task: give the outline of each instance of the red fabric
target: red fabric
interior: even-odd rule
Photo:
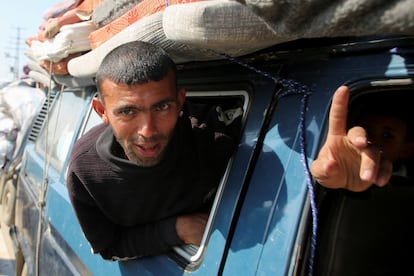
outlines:
[[[165,9],[165,0],[144,0],[139,3],[133,8],[121,16],[110,23],[91,33],[89,37],[90,41],[91,48],[94,49],[118,33],[127,27],[140,19],[144,17],[155,13],[161,11]],[[183,4],[201,1],[199,0],[168,0],[168,5]]]
[[[105,0],[83,0],[83,1],[76,9],[76,11],[81,13],[83,14],[87,14],[91,15],[96,6],[97,6]]]

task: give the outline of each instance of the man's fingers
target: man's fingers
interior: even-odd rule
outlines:
[[[329,128],[328,135],[346,135],[347,112],[349,97],[349,89],[345,86],[340,86],[336,91],[333,98],[332,103],[330,110],[329,121]]]
[[[375,182],[377,186],[383,187],[384,186],[389,182],[392,175],[393,165],[392,167],[392,162],[383,158],[381,158],[380,168]]]
[[[334,160],[330,160],[321,158],[314,160],[314,161],[311,166],[311,173],[318,183],[326,187],[331,188],[341,188],[341,183],[337,182],[338,177],[341,177],[337,174],[341,171],[339,171],[338,163]]]
[[[358,126],[351,128],[348,132],[347,137],[351,144],[359,149],[363,149],[367,147],[368,141],[367,134],[364,128]]]
[[[373,183],[375,183],[377,179],[377,176],[380,170],[381,165],[381,161],[382,153],[377,147],[370,145],[364,149],[361,153],[361,157],[360,176],[361,180]]]

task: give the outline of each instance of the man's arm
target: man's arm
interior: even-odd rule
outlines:
[[[135,225],[127,227],[116,224],[107,218],[96,204],[94,200],[87,191],[74,174],[69,173],[67,182],[70,200],[81,227],[94,252],[100,254],[105,259],[117,259],[132,258],[162,254],[168,251],[172,246],[183,244],[177,234],[175,222],[177,221],[175,217],[144,225]]]
[[[122,259],[135,258],[158,255],[168,252],[174,246],[181,245],[185,243],[199,245],[203,236],[208,217],[208,215],[200,213],[168,218],[163,220],[143,225],[135,225],[127,227],[115,224],[105,216],[75,175],[68,173],[68,189],[70,198],[77,217],[82,229],[94,252],[99,254],[105,259],[111,260]]]
[[[388,183],[392,173],[392,166],[391,162],[383,158],[380,150],[369,143],[366,132],[362,127],[354,127],[347,132],[346,128],[347,122],[347,114],[349,98],[349,89],[345,86],[340,86],[335,93],[330,110],[329,121],[329,128],[327,138],[319,153],[317,158],[312,164],[311,169],[311,173],[320,184],[329,188],[344,188],[353,191],[362,191],[367,189],[373,184],[383,186]]]

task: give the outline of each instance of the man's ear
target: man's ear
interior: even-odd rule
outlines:
[[[186,95],[186,93],[185,88],[181,87],[177,88],[178,90],[178,99],[179,109],[181,110],[184,104],[185,99]]]
[[[95,111],[101,118],[104,123],[107,124],[109,123],[108,119],[106,115],[106,112],[105,107],[101,100],[98,98],[96,97],[92,99],[92,106]]]

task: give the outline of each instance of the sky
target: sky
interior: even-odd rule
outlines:
[[[14,74],[10,72],[10,67],[15,66],[16,58],[17,55],[19,58],[19,75],[22,75],[22,69],[28,58],[23,54],[28,48],[24,41],[29,37],[34,36],[37,32],[39,27],[43,20],[42,15],[45,10],[53,5],[62,1],[63,0],[12,0],[10,1],[5,1],[0,9],[0,81],[13,80]]]

